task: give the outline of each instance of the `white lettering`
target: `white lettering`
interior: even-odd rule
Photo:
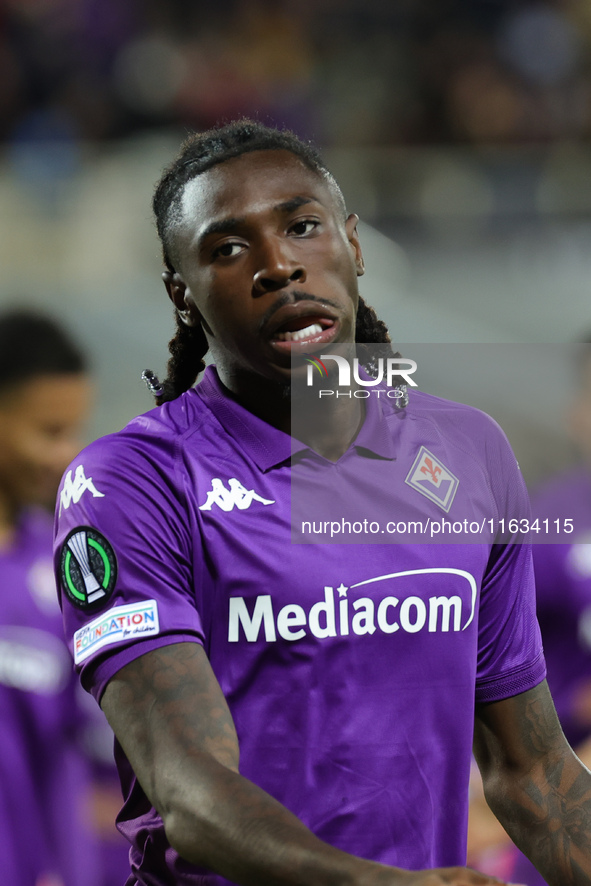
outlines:
[[[339,602],[340,633],[341,636],[349,635],[348,599],[341,599]]]
[[[389,623],[387,619],[387,611],[390,606],[394,608],[398,605],[399,601],[398,598],[391,596],[387,596],[379,603],[377,614],[378,627],[385,633],[393,633],[399,630],[399,625],[395,622]]]
[[[324,587],[325,601],[314,604],[311,609],[309,615],[309,625],[311,633],[318,638],[333,637],[337,636],[335,622],[335,611],[333,589],[332,587]],[[320,618],[322,614],[326,623],[325,627],[320,626]]]
[[[279,611],[277,618],[277,630],[282,638],[289,641],[294,641],[300,639],[305,636],[306,632],[303,628],[299,630],[293,631],[291,626],[297,626],[306,625],[306,615],[304,609],[295,603],[284,607]]]
[[[368,634],[373,634],[376,630],[374,622],[374,601],[370,598],[360,598],[353,603],[353,607],[356,611],[356,615],[352,619],[352,628],[355,634],[359,635]]]
[[[392,635],[401,630],[409,634],[417,634],[427,626],[429,633],[464,632],[473,621],[476,584],[471,574],[445,568],[395,573],[360,582],[349,588],[342,583],[337,587],[325,586],[323,599],[311,604],[308,610],[299,604],[285,604],[275,616],[272,597],[269,593],[255,598],[232,597],[229,601],[228,641],[235,643],[243,639],[250,643],[259,641],[276,642],[277,638],[291,642],[302,640],[308,633],[320,640],[353,634],[360,636],[374,634],[377,628],[381,633]],[[463,600],[460,595],[423,597],[412,595],[404,598],[388,595],[377,599],[366,597],[351,600],[353,612],[349,611],[348,592],[357,587],[376,583],[385,579],[412,575],[431,574],[437,572],[453,575],[468,579],[472,599]],[[107,624],[103,617],[91,625],[98,638],[114,635],[125,626],[121,618],[113,619],[113,624]],[[136,611],[126,611],[127,626],[137,626],[137,630],[144,631],[152,613],[142,610],[141,618]],[[86,644],[88,626],[79,632],[81,645]],[[109,616],[119,614],[119,610],[110,610]],[[463,626],[461,619],[469,616]]]
[[[386,362],[386,385],[391,388],[396,384],[400,384],[402,380],[405,384],[416,387],[418,383],[409,377],[418,369],[416,361],[404,358],[388,358]],[[340,355],[330,354],[321,354],[320,361],[334,360],[338,367],[338,387],[351,387],[351,364],[348,359]],[[366,387],[372,387],[380,384],[384,379],[384,359],[380,357],[377,361],[378,372],[377,376],[369,379],[359,375],[359,360],[356,356],[352,362],[354,379],[357,384]],[[313,386],[313,368],[311,364],[307,368],[307,386]],[[326,391],[322,393],[336,393]]]
[[[253,614],[251,620],[244,598],[239,597],[230,598],[229,631],[228,642],[238,642],[239,636],[239,624],[242,624],[245,636],[248,642],[256,642],[263,620],[265,628],[265,638],[267,642],[275,641],[276,637],[271,599],[271,595],[262,595],[257,597]]]
[[[426,621],[426,608],[425,604],[421,598],[414,596],[410,596],[403,601],[400,608],[400,623],[403,629],[410,633],[415,633],[421,630]],[[414,622],[410,620],[410,611],[411,607],[415,607],[416,611],[416,616]]]
[[[454,611],[454,631],[460,631],[462,603],[460,596],[454,596],[450,598],[446,597],[429,597],[429,631],[434,633],[437,629],[438,613],[440,608],[442,612],[441,625],[441,632],[449,632],[451,609],[453,605]]]
[[[387,386],[394,387],[394,377],[402,378],[406,384],[413,386],[417,386],[417,382],[414,381],[408,376],[417,370],[417,364],[415,360],[400,358],[388,358],[387,363]],[[406,365],[406,370],[402,371],[402,365]]]

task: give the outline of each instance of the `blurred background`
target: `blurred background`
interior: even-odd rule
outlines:
[[[114,431],[154,403],[139,376],[145,367],[164,374],[174,318],[161,281],[161,258],[150,207],[153,186],[187,134],[245,114],[315,140],[342,187],[350,210],[359,213],[367,270],[360,289],[388,325],[398,349],[419,362],[418,381],[424,389],[487,409],[507,431],[531,489],[575,462],[577,448],[591,461],[591,363],[585,363],[586,387],[579,397],[576,434],[566,434],[575,386],[573,343],[591,337],[591,0],[148,0],[0,0],[0,307],[40,307],[66,325],[87,350],[97,384],[97,398],[86,440]],[[591,582],[591,480],[575,467],[567,502],[583,497],[575,566],[568,562],[555,588],[563,605],[570,583]],[[587,628],[584,666],[572,658],[586,694],[577,696],[581,722],[591,736],[591,631]],[[491,851],[491,871],[504,875],[506,843],[495,834],[472,843],[473,863],[485,868],[481,853]],[[578,645],[576,614],[563,633],[568,650]],[[537,883],[522,873],[513,882]]]
[[[153,404],[139,377],[146,366],[163,373],[174,322],[160,279],[160,254],[149,208],[153,185],[187,133],[243,114],[290,128],[319,145],[342,186],[350,208],[361,216],[368,271],[361,290],[388,322],[395,342],[558,343],[581,339],[591,328],[591,1],[580,0],[217,0],[0,0],[0,305],[36,305],[50,309],[86,342],[99,382],[99,398],[88,439],[112,431]],[[485,402],[509,432],[527,477],[534,481],[572,456],[559,422],[565,370],[537,374],[543,404],[503,384],[498,401]],[[480,401],[467,371],[436,392],[458,399]]]

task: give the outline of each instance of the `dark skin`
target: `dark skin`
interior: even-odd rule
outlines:
[[[67,465],[80,449],[82,428],[87,415],[91,394],[91,383],[83,373],[39,375],[17,383],[0,391],[0,547],[9,546],[13,543],[18,516],[25,506],[38,505],[49,508],[53,507],[61,475]]]
[[[186,187],[182,222],[174,238],[176,271],[164,274],[166,289],[185,323],[202,323],[223,384],[240,403],[274,425],[288,431],[290,406],[282,394],[292,363],[277,319],[310,323],[304,348],[324,347],[326,336],[336,342],[353,341],[358,277],[363,269],[355,216],[344,217],[330,186],[287,152],[264,151],[233,159],[206,172]],[[413,872],[388,867],[347,854],[317,839],[299,820],[267,794],[239,774],[239,748],[232,717],[203,648],[195,643],[178,643],[149,652],[121,669],[107,685],[101,704],[148,797],[162,817],[170,844],[188,861],[216,871],[235,883],[256,886],[301,886],[343,884],[354,886],[490,886],[501,881],[462,867]],[[552,886],[591,884],[591,775],[571,752],[560,730],[546,683],[510,699],[476,708],[475,752],[483,777],[487,800],[510,835],[534,862]],[[317,434],[315,447],[333,459],[348,446],[362,420],[358,402],[343,400],[333,408],[341,432],[337,446]]]
[[[357,230],[358,216],[346,216],[331,186],[308,169],[296,157],[282,150],[250,153],[212,168],[186,185],[183,202],[185,219],[175,237],[176,272],[163,274],[167,292],[186,324],[202,324],[220,378],[230,393],[250,411],[282,430],[290,431],[291,403],[283,391],[291,381],[291,354],[320,353],[329,345],[354,341],[358,294],[357,279],[365,271]],[[363,420],[362,400],[343,400],[319,403],[319,422],[307,421],[310,437],[305,442],[334,461],[347,449]],[[277,329],[287,324],[322,325],[322,332],[301,342],[280,341]]]

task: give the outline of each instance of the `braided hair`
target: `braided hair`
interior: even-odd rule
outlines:
[[[249,152],[264,150],[286,150],[300,159],[308,169],[325,180],[332,192],[340,211],[346,217],[345,201],[337,182],[324,164],[317,150],[311,143],[303,141],[290,131],[271,128],[252,120],[242,119],[202,133],[195,133],[185,140],[177,157],[165,170],[155,189],[152,205],[162,249],[164,263],[169,272],[174,273],[177,260],[174,232],[182,220],[182,197],[185,186],[192,179],[216,165]],[[167,376],[162,385],[149,374],[148,383],[159,405],[176,398],[191,387],[205,367],[204,358],[208,349],[208,342],[200,325],[189,327],[176,314],[176,332],[169,344],[170,357],[167,367]],[[375,311],[360,298],[357,315],[355,338],[356,342],[388,345],[386,352],[391,355],[390,338],[386,324],[377,318]],[[373,362],[370,357],[365,367],[373,375]]]

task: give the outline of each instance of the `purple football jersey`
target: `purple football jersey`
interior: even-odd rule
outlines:
[[[76,700],[79,689],[68,651],[63,640],[62,620],[57,601],[51,558],[51,519],[42,512],[30,511],[22,514],[13,544],[0,552],[0,866],[2,882],[10,886],[34,886],[45,882],[75,886],[100,886],[98,848],[90,830],[88,812],[89,766],[76,738],[81,722],[80,707]]]
[[[200,384],[176,400],[137,418],[120,432],[91,444],[72,464],[63,481],[56,525],[56,558],[67,636],[84,683],[98,699],[110,678],[127,663],[154,648],[183,640],[203,645],[235,719],[241,750],[241,773],[282,802],[326,842],[355,854],[412,870],[465,862],[468,789],[475,702],[496,701],[531,688],[544,678],[545,668],[536,619],[531,554],[527,545],[457,544],[291,544],[292,457],[299,482],[313,486],[321,468],[341,476],[342,500],[376,479],[391,492],[376,519],[409,512],[435,516],[464,512],[473,486],[502,512],[509,487],[528,513],[527,495],[515,459],[501,431],[489,417],[473,409],[413,391],[406,411],[376,399],[367,402],[366,419],[350,449],[334,465],[248,412],[225,394],[211,366]],[[224,878],[191,866],[169,848],[159,816],[149,804],[119,748],[119,764],[126,801],[118,825],[131,841],[134,882],[225,885]],[[437,494],[407,480],[426,461],[454,480],[454,489]]]

